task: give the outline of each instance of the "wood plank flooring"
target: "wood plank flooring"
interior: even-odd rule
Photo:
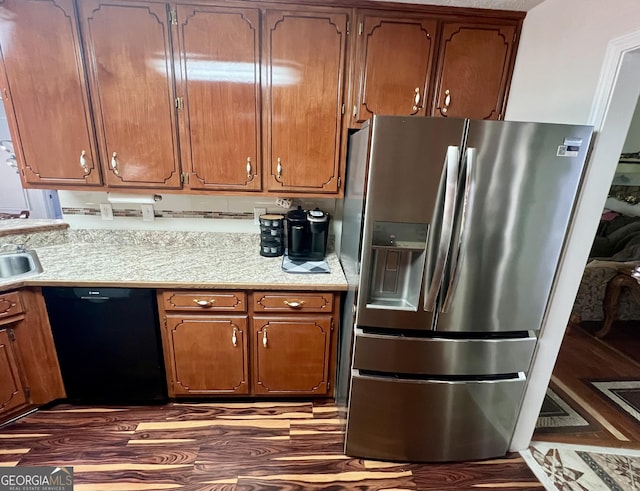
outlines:
[[[74,466],[75,491],[143,491],[179,489],[183,491],[356,490],[460,490],[499,489],[503,490],[544,489],[520,456],[515,454],[502,459],[450,464],[413,464],[369,461],[343,455],[344,427],[344,411],[334,405],[305,402],[278,402],[230,403],[218,402],[139,407],[84,407],[61,405],[37,412],[0,429],[0,466],[31,465]]]
[[[579,328],[575,328],[566,334],[553,372],[552,380],[593,418],[600,423],[602,429],[592,432],[545,434],[534,433],[534,440],[623,448],[640,449],[640,423],[598,394],[585,380],[592,379],[640,379],[640,363],[607,343],[606,337],[602,340],[596,338]],[[640,335],[640,329],[635,340],[628,338],[628,342],[638,342]]]

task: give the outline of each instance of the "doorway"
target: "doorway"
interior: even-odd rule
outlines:
[[[511,445],[512,452],[525,449],[530,442],[560,348],[571,309],[604,205],[604,200],[607,195],[640,92],[640,31],[628,35],[611,41],[606,55],[598,88],[592,108],[590,120],[596,130],[593,148],[582,191],[568,236],[563,257],[560,263],[547,314],[540,333],[540,338],[529,375],[529,380],[524,397],[523,404]]]

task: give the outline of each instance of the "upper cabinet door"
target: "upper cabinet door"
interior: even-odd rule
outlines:
[[[470,23],[445,23],[443,29],[440,44],[439,64],[437,82],[432,115],[444,117],[465,117],[475,119],[502,119],[504,114],[506,91],[511,78],[513,48],[516,29],[515,24],[505,25]]]
[[[348,17],[344,10],[314,9],[309,7],[301,10],[276,11],[272,10],[266,12],[264,52],[266,81],[265,91],[266,121],[265,169],[268,169],[267,190],[273,192],[284,191],[306,193],[337,193],[339,179],[346,40],[346,32]]]
[[[428,105],[424,103],[427,97],[435,45],[437,20],[408,16],[395,17],[363,14],[359,19],[358,24],[357,58],[356,65],[358,72],[357,78],[358,90],[355,96],[354,119],[351,123],[361,123],[375,115],[425,115]]]
[[[173,77],[169,18],[166,4],[118,0],[84,0],[79,2],[85,52],[90,70],[90,82],[99,143],[108,186],[116,187],[153,188],[177,188],[181,186],[176,123],[176,104]]]
[[[177,10],[179,54],[182,83],[178,95],[184,99],[184,110],[180,114],[180,129],[183,169],[189,173],[189,188],[194,189],[208,189],[248,191],[261,189],[260,120],[260,12],[256,9],[242,9],[213,6],[201,6],[179,5]]]
[[[24,185],[50,186],[101,185],[101,180],[87,91],[85,73],[81,56],[77,23],[72,0],[1,0],[0,5],[0,45],[2,61],[1,90]]]

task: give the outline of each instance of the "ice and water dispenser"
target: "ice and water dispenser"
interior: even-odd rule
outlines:
[[[428,232],[428,224],[422,223],[405,223],[376,221],[373,225],[373,229],[371,249],[371,273],[369,277],[369,286],[366,308],[372,308],[403,310],[417,310],[423,276],[426,244]]]

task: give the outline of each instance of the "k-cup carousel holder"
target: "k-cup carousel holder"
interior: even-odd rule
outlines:
[[[285,250],[284,237],[284,215],[276,214],[267,214],[259,216],[259,221],[261,234],[260,245],[260,255],[267,257],[273,257],[282,256]]]

